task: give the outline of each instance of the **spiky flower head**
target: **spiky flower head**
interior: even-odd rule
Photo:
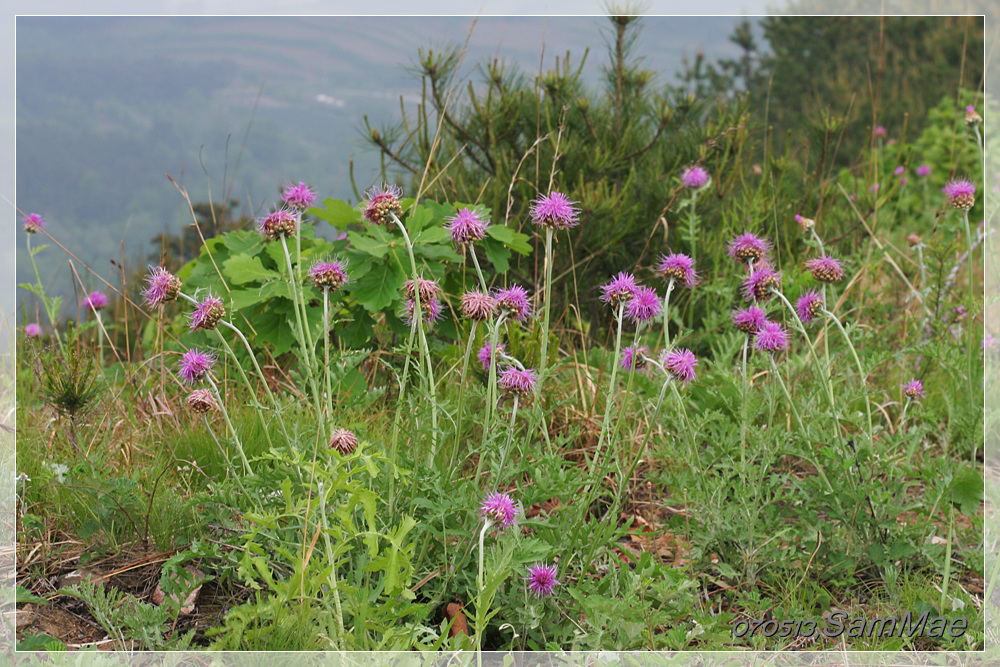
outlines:
[[[484,371],[489,371],[490,367],[492,352],[492,347],[490,342],[486,341],[484,345],[477,354],[477,358],[481,365]],[[496,356],[498,357],[505,352],[506,348],[505,344],[499,343],[496,350]]]
[[[202,301],[197,304],[194,312],[189,315],[190,320],[189,327],[192,331],[200,329],[209,330],[215,329],[226,313],[222,299],[209,294]]]
[[[565,194],[554,191],[546,195],[540,195],[529,205],[529,212],[533,223],[557,230],[564,230],[577,226],[579,222],[578,217],[580,211],[573,205],[578,203],[569,200]]]
[[[799,214],[794,215],[794,219],[799,226],[801,231],[804,233],[808,232],[810,229],[814,228],[815,224],[814,220],[803,216]]]
[[[308,277],[317,288],[327,290],[335,290],[339,289],[350,281],[345,270],[347,264],[347,260],[334,259],[331,261],[326,261],[318,259],[313,262],[307,274]]]
[[[402,191],[398,186],[386,183],[379,186],[374,186],[366,192],[367,201],[364,206],[362,213],[364,218],[370,222],[378,225],[389,226],[394,223],[389,216],[394,215],[398,218],[402,211],[400,199]]]
[[[665,368],[676,381],[687,383],[695,380],[695,374],[694,367],[698,365],[697,359],[693,352],[685,348],[680,348],[669,352],[663,356],[663,364]]]
[[[699,277],[694,268],[694,260],[685,254],[677,253],[666,255],[662,255],[656,268],[656,273],[666,280],[673,279],[679,283],[690,289],[696,286],[699,281]]]
[[[756,264],[760,262],[767,256],[771,249],[771,243],[768,239],[763,239],[750,232],[745,232],[737,236],[730,242],[727,248],[727,254],[732,258],[740,262],[745,263],[751,261]]]
[[[205,352],[192,348],[185,352],[180,361],[180,369],[179,374],[183,380],[191,384],[203,378],[212,368],[216,360],[216,356],[210,352]]]
[[[966,179],[950,179],[941,191],[947,196],[952,207],[965,210],[972,208],[975,202],[975,195],[976,189],[974,184],[970,181]]]
[[[296,185],[290,185],[284,188],[281,199],[291,208],[301,211],[313,205],[317,198],[314,192],[308,186],[301,182]]]
[[[695,165],[684,169],[681,176],[682,184],[686,187],[692,189],[700,188],[706,185],[710,179],[708,172],[700,166]]]
[[[843,269],[840,261],[835,258],[828,256],[823,256],[806,261],[805,266],[811,273],[814,279],[822,282],[833,283],[842,279],[844,275]]]
[[[900,386],[905,396],[910,399],[915,400],[924,398],[926,395],[921,381],[915,379]]]
[[[625,310],[626,315],[636,324],[640,324],[645,323],[657,317],[662,312],[662,303],[656,293],[653,289],[645,286],[639,286],[636,290],[632,298],[628,303]]]
[[[291,211],[284,209],[279,209],[270,213],[258,222],[258,231],[270,240],[278,240],[294,235],[299,223],[299,216]]]
[[[210,390],[206,389],[198,389],[191,392],[187,397],[186,402],[189,408],[194,412],[202,414],[219,409],[218,403]]]
[[[497,314],[499,307],[497,300],[489,294],[478,291],[470,291],[463,295],[461,302],[461,310],[464,316],[475,321],[485,321],[490,319]]]
[[[622,303],[630,301],[634,296],[638,288],[638,286],[633,275],[626,272],[620,272],[607,283],[600,288],[601,292],[601,300],[616,308]]]
[[[752,306],[746,309],[741,309],[732,313],[731,318],[735,327],[746,334],[753,335],[761,328],[767,320],[766,315],[763,310],[756,306]]]
[[[519,509],[509,494],[502,492],[493,492],[484,499],[483,503],[479,509],[480,515],[499,527],[501,531],[513,525],[519,513]]]
[[[421,312],[421,317],[424,323],[432,324],[440,319],[442,311],[440,301],[435,297],[425,301],[422,299],[420,304]],[[412,326],[414,321],[415,301],[411,298],[406,300],[405,305],[405,310],[403,314],[403,318],[408,325]]]
[[[500,388],[506,393],[521,395],[528,395],[534,392],[536,384],[536,379],[533,369],[528,369],[522,370],[515,368],[508,368],[502,374],[499,380]]]
[[[354,452],[358,445],[358,438],[352,431],[345,429],[338,429],[332,435],[328,444],[329,448],[333,449],[346,456]]]
[[[624,370],[629,371],[633,371],[644,370],[647,366],[647,356],[650,350],[645,346],[633,346],[625,347],[622,351],[622,356],[621,365]]]
[[[770,264],[765,262],[755,266],[747,279],[742,284],[745,297],[747,301],[764,301],[769,299],[772,295],[771,290],[780,288],[780,282],[781,274],[774,271]]]
[[[772,353],[782,350],[787,349],[789,345],[789,338],[787,333],[778,322],[766,321],[756,334],[753,343],[754,349],[764,352]]]
[[[40,337],[42,333],[42,330],[39,324],[35,323],[28,323],[25,328],[25,336],[29,338]]]
[[[92,311],[98,311],[104,309],[108,304],[108,299],[106,295],[98,291],[90,293],[81,303],[81,306]]]
[[[873,133],[876,138],[882,138],[887,137],[887,130],[883,126],[879,125],[874,129]]]
[[[147,287],[142,293],[145,303],[151,307],[158,307],[174,301],[180,292],[182,285],[181,280],[161,266],[153,267],[151,266],[145,280]]]
[[[980,123],[984,120],[977,112],[973,105],[968,105],[965,110],[965,124],[970,125]]]
[[[912,248],[922,243],[922,238],[916,234],[910,234],[907,238],[908,245]]]
[[[535,563],[534,565],[527,568],[529,576],[523,579],[527,582],[526,589],[531,593],[539,597],[543,597],[551,595],[555,591],[555,587],[562,584],[556,579],[557,573],[557,566],[544,564]]]
[[[929,176],[931,172],[931,167],[926,164],[918,166],[915,172],[917,176],[924,177]]]
[[[532,307],[528,297],[527,291],[522,287],[518,285],[511,285],[513,286],[495,291],[494,296],[500,308],[509,312],[510,316],[519,322],[524,322],[532,313]]]
[[[441,293],[441,289],[437,280],[428,280],[418,277],[416,293],[419,293],[421,304],[423,304],[437,298]],[[415,298],[414,282],[411,278],[404,283],[404,293],[407,299],[412,300]]]
[[[41,230],[45,226],[43,217],[38,214],[32,213],[23,219],[23,230],[28,233],[34,234]]]
[[[901,165],[899,165],[894,169],[894,173],[896,176],[900,176],[904,174],[905,172],[905,167]]]
[[[796,303],[796,311],[801,321],[805,324],[812,322],[817,317],[824,305],[823,297],[814,289],[801,296]]]
[[[483,220],[479,211],[467,208],[462,208],[451,218],[445,223],[445,229],[449,231],[454,242],[458,244],[470,243],[481,240],[485,237],[488,221]]]

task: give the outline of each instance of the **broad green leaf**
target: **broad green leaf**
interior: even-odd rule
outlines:
[[[311,207],[305,212],[325,221],[331,225],[342,229],[348,225],[354,223],[360,223],[362,218],[360,210],[339,199],[328,198],[323,201],[322,207]]]
[[[435,226],[424,229],[411,239],[415,248],[418,244],[425,244],[440,243],[450,237],[450,233],[442,226]]]
[[[485,238],[476,245],[482,248],[483,252],[492,264],[497,273],[505,273],[509,268],[509,259],[511,254],[507,247],[498,240],[491,238]]]
[[[961,513],[968,515],[973,515],[978,511],[980,503],[984,496],[983,475],[969,468],[963,468],[956,473],[952,479],[950,486],[951,501],[956,505]]]
[[[277,278],[279,274],[264,267],[259,257],[245,254],[238,254],[225,261],[223,265],[224,273],[231,284],[242,285],[251,282],[262,282],[266,280]]]
[[[224,234],[220,237],[231,254],[235,255],[244,253],[255,255],[264,242],[263,237],[259,233],[248,230],[235,230]]]
[[[392,303],[397,297],[405,281],[404,275],[393,262],[388,261],[374,264],[364,276],[358,279],[352,292],[358,302],[371,312],[379,311]]]
[[[388,238],[382,234],[382,238],[373,238],[354,231],[348,231],[348,237],[352,250],[356,253],[363,253],[380,258],[385,256],[389,249]],[[382,232],[380,230],[370,230],[376,233]]]
[[[531,251],[531,245],[528,243],[529,237],[522,233],[516,232],[510,228],[504,225],[489,225],[486,230],[488,236],[499,241],[512,250],[523,255],[528,255]]]

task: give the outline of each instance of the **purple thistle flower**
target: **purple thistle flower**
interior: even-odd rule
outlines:
[[[573,205],[579,202],[570,201],[563,193],[553,191],[546,196],[540,195],[533,201],[529,207],[530,216],[534,224],[552,228],[556,230],[564,230],[579,225],[578,216],[579,212]]]
[[[300,181],[297,185],[290,185],[285,188],[282,193],[282,200],[290,207],[297,210],[304,210],[314,204],[317,198],[313,191],[309,187]]]
[[[299,216],[285,209],[279,209],[270,213],[258,222],[258,231],[270,240],[277,240],[294,235],[299,223]]]
[[[105,308],[108,304],[108,299],[106,295],[98,291],[90,293],[81,303],[81,306],[95,312]]]
[[[666,369],[675,380],[685,383],[688,383],[695,380],[695,374],[694,367],[698,365],[696,356],[689,349],[681,348],[663,355],[663,364]]]
[[[441,293],[441,289],[437,280],[428,280],[421,278],[417,278],[417,288],[416,292],[419,293],[419,297],[422,304],[438,297]],[[404,283],[404,293],[407,299],[413,300],[415,296],[414,286],[414,282],[411,278]]]
[[[522,287],[518,285],[512,285],[511,287],[498,290],[493,294],[500,308],[508,311],[511,316],[518,322],[524,322],[532,313],[532,307],[528,298],[527,291]]]
[[[901,165],[899,165],[894,169],[894,173],[896,176],[900,176],[904,174],[905,172],[905,167]]]
[[[347,261],[336,259],[332,261],[323,261],[318,259],[313,262],[307,274],[308,277],[317,288],[335,290],[339,289],[350,281],[345,271]]]
[[[39,324],[35,323],[28,323],[25,328],[25,336],[30,338],[33,337],[38,337],[42,335],[42,330]]]
[[[487,340],[484,345],[478,352],[477,357],[484,371],[489,372],[491,360],[491,343]],[[506,345],[500,342],[497,346],[496,356],[499,358],[506,350]]]
[[[516,368],[509,368],[505,370],[500,378],[499,383],[504,392],[513,394],[526,395],[534,393],[536,384],[536,380],[533,369],[520,370]]]
[[[500,527],[501,531],[513,525],[519,512],[519,509],[511,497],[506,492],[494,492],[487,496],[479,509],[480,515]]]
[[[142,293],[145,303],[151,307],[159,307],[176,300],[182,286],[181,280],[161,266],[151,267],[145,280],[147,287]]]
[[[684,254],[675,253],[667,255],[662,255],[656,269],[657,274],[666,279],[673,279],[690,289],[698,285],[699,277],[694,268],[694,259]]]
[[[478,211],[467,208],[461,208],[454,217],[450,218],[445,225],[445,229],[450,232],[454,242],[460,244],[482,240],[485,236],[487,227],[489,223],[481,218]]]
[[[836,282],[842,279],[844,274],[840,261],[835,258],[828,256],[823,256],[806,261],[805,266],[811,273],[814,279],[823,282],[831,283]]]
[[[613,307],[617,308],[619,304],[629,301],[633,298],[638,288],[634,277],[631,273],[620,272],[607,283],[600,288],[602,293],[600,299]]]
[[[45,226],[44,219],[38,214],[32,213],[23,219],[23,230],[28,233],[35,234]]]
[[[813,219],[807,218],[799,214],[794,215],[794,219],[799,226],[802,232],[805,233],[807,232],[815,226],[815,222]]]
[[[200,329],[208,330],[212,330],[216,328],[219,322],[226,314],[222,299],[210,294],[197,304],[194,312],[189,315],[190,320],[189,327],[192,331]]]
[[[805,324],[812,322],[818,315],[824,304],[823,297],[814,289],[807,292],[797,300],[795,308],[800,320]]]
[[[930,165],[924,164],[917,167],[916,172],[915,172],[917,176],[924,177],[929,176],[931,172]]]
[[[917,400],[925,397],[925,392],[921,381],[915,379],[905,384],[901,385],[904,395],[909,399]]]
[[[358,445],[358,438],[352,431],[345,429],[338,429],[332,435],[329,441],[328,446],[343,455],[348,455],[354,452]]]
[[[922,243],[922,238],[915,234],[910,234],[907,238],[908,246],[912,248],[913,247],[918,245]]]
[[[988,350],[991,351],[997,349],[997,342],[994,336],[990,334],[986,334],[983,339],[981,343],[981,348],[984,352]],[[39,333],[40,335],[40,328]]]
[[[883,138],[887,136],[887,130],[883,126],[879,125],[874,129],[873,133],[876,138]]]
[[[692,166],[684,169],[681,178],[682,184],[686,187],[692,189],[700,188],[706,185],[709,181],[710,177],[707,171],[700,166]]]
[[[209,352],[204,352],[193,348],[184,353],[181,360],[179,373],[182,379],[191,384],[203,378],[212,368],[216,360],[215,355]]]
[[[421,298],[421,316],[423,321],[428,324],[432,324],[440,319],[442,311],[441,305],[438,298],[434,297],[426,301]],[[406,300],[404,314],[403,318],[408,326],[412,326],[414,322],[415,301],[411,298]]]
[[[753,344],[754,349],[765,352],[771,353],[788,348],[789,344],[789,338],[787,333],[778,322],[766,321],[762,327],[756,333]]]
[[[903,176],[899,181],[901,186],[905,186],[908,182],[908,181],[907,177]]]
[[[191,392],[188,396],[186,400],[188,407],[193,411],[200,414],[204,414],[214,410],[218,410],[219,406],[214,396],[210,390],[206,389],[198,389]]]
[[[965,123],[968,125],[980,123],[984,120],[977,112],[973,105],[968,105],[965,110]]]
[[[880,189],[880,185],[877,183],[873,183],[870,187],[869,185],[869,190],[872,192],[876,192]]]
[[[742,284],[745,297],[747,301],[763,301],[767,300],[772,296],[771,291],[772,288],[777,289],[780,285],[781,274],[774,271],[769,264],[765,262],[755,266],[747,279]]]
[[[366,192],[367,201],[362,209],[363,217],[370,222],[380,225],[389,226],[393,224],[390,215],[400,216],[402,209],[400,198],[403,192],[398,186],[386,184],[379,186],[374,186]]]
[[[976,190],[975,186],[971,181],[964,179],[952,179],[947,182],[942,191],[949,199],[951,206],[958,209],[971,209],[975,202],[975,194]]]
[[[662,303],[654,290],[648,287],[641,286],[636,289],[632,299],[628,303],[625,311],[627,316],[636,324],[644,323],[658,316],[662,310]]]
[[[755,334],[758,330],[762,328],[767,320],[764,311],[755,305],[749,308],[735,311],[731,316],[732,321],[735,327],[746,334]]]
[[[528,577],[523,579],[528,582],[526,588],[529,592],[539,597],[544,597],[550,595],[555,591],[555,587],[562,584],[556,579],[557,573],[557,565],[536,564],[528,567]]]
[[[647,366],[647,356],[650,350],[645,346],[628,346],[622,350],[622,356],[621,365],[624,370],[629,371],[644,370]]]
[[[727,254],[732,258],[745,264],[749,260],[757,263],[764,259],[771,250],[771,241],[761,238],[752,233],[746,232],[737,236],[730,242],[727,248]]]
[[[477,291],[470,291],[463,295],[461,302],[461,309],[464,316],[475,321],[485,321],[490,319],[495,316],[499,307],[497,300],[489,294]]]

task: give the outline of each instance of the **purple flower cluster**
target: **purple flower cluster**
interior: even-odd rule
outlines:
[[[258,222],[258,231],[270,240],[278,240],[289,237],[295,234],[297,228],[300,220],[298,215],[286,209],[279,209],[270,213]]]
[[[534,393],[536,385],[536,378],[532,369],[520,370],[516,368],[508,368],[502,374],[499,380],[500,388],[506,393],[520,395],[529,395]]]
[[[691,350],[685,348],[681,348],[668,352],[663,355],[663,363],[664,367],[670,374],[674,380],[684,383],[689,383],[695,380],[695,373],[694,369],[698,364],[697,359]]]
[[[752,335],[762,328],[767,320],[766,315],[763,310],[756,306],[752,306],[746,309],[741,309],[734,312],[731,316],[732,321],[735,327],[748,335]]]
[[[645,346],[633,346],[625,347],[622,351],[622,358],[621,365],[623,369],[627,371],[644,370],[647,366],[647,356],[650,350]]]
[[[422,321],[427,324],[432,324],[440,319],[442,312],[442,307],[440,302],[436,296],[426,300],[422,298],[420,302],[421,316]],[[414,323],[414,316],[416,303],[413,298],[408,298],[405,303],[405,309],[403,313],[403,318],[407,325],[412,326]]]
[[[341,454],[346,456],[354,452],[358,445],[358,438],[352,431],[345,429],[338,429],[332,435],[329,441],[328,446]]]
[[[638,290],[638,286],[633,275],[626,272],[620,272],[607,283],[600,288],[601,292],[601,300],[616,308],[622,303],[626,303],[632,300]]]
[[[556,579],[557,573],[557,565],[537,564],[528,567],[528,576],[523,580],[527,581],[526,589],[531,593],[539,597],[543,597],[551,595],[555,591],[555,587],[562,584]]]
[[[489,371],[490,367],[492,352],[491,342],[487,341],[477,354],[477,359],[480,363],[484,371]],[[496,353],[498,357],[507,350],[505,344],[498,343]]]
[[[553,191],[546,195],[541,195],[532,202],[529,208],[529,213],[534,224],[551,228],[555,230],[564,230],[577,226],[579,222],[578,217],[580,211],[573,205],[579,203],[571,201],[562,193]]]
[[[528,297],[527,291],[522,287],[518,285],[512,285],[511,287],[497,290],[493,295],[501,309],[508,311],[509,315],[519,322],[525,322],[532,313],[532,307]]]
[[[768,262],[762,262],[761,264],[754,266],[750,274],[742,283],[744,295],[747,301],[765,301],[771,298],[772,294],[771,290],[780,288],[780,284],[781,274],[774,271]]]
[[[98,311],[107,307],[108,303],[108,299],[106,295],[98,291],[93,291],[79,304],[84,308],[93,311]]]
[[[637,325],[645,323],[658,317],[662,311],[662,304],[655,291],[651,288],[644,286],[639,286],[635,291],[632,298],[628,303],[625,310],[625,314]]]
[[[485,321],[490,319],[496,315],[499,305],[495,297],[479,291],[470,291],[463,295],[461,302],[461,309],[464,316],[475,321]]]
[[[975,203],[975,197],[976,189],[974,184],[970,181],[966,179],[950,179],[943,188],[942,192],[947,196],[952,207],[965,210],[972,208]]]
[[[23,230],[28,233],[33,234],[38,232],[45,226],[43,217],[38,214],[32,213],[23,219]]]
[[[513,526],[520,511],[510,495],[504,492],[494,492],[487,496],[479,509],[480,515],[486,519],[499,527],[501,531]]]
[[[904,395],[909,399],[915,400],[924,398],[926,395],[921,380],[914,379],[907,383],[901,385],[902,390]]]
[[[39,324],[35,323],[28,323],[25,328],[25,336],[29,338],[38,337],[42,336],[42,330]]]
[[[745,232],[737,236],[728,244],[727,253],[730,257],[742,263],[752,262],[757,263],[761,262],[770,253],[771,247],[771,243],[768,239],[763,239],[749,232]]]
[[[308,186],[301,182],[296,185],[290,185],[285,188],[282,193],[282,199],[286,205],[293,209],[301,211],[306,209],[313,205],[317,198],[314,192]]]
[[[345,272],[346,260],[335,259],[332,261],[325,261],[317,259],[311,266],[307,275],[316,288],[327,290],[337,290],[349,282],[349,278]]]
[[[434,280],[429,280],[417,277],[416,290],[414,288],[414,282],[411,278],[404,283],[404,294],[408,300],[413,300],[418,294],[422,305],[438,298],[441,293],[441,289],[438,281]]]
[[[197,349],[193,348],[184,353],[181,359],[179,375],[187,383],[191,384],[203,378],[212,368],[217,359],[214,354],[210,352],[203,352]]]
[[[655,270],[658,275],[667,280],[674,280],[688,288],[693,288],[699,283],[699,277],[694,268],[694,259],[684,254],[674,253],[667,255],[662,255]]]
[[[145,303],[152,307],[159,307],[176,300],[182,286],[181,280],[161,266],[151,267],[145,280],[147,287],[142,293]]]
[[[458,244],[470,243],[481,240],[485,237],[488,221],[483,220],[479,212],[468,208],[459,209],[457,214],[446,222],[445,229],[450,232],[454,242]]]
[[[397,186],[383,183],[381,186],[374,186],[366,192],[367,201],[362,210],[363,217],[371,223],[388,227],[394,223],[389,217],[393,215],[397,217],[403,212],[400,200],[403,191]]]
[[[710,177],[707,171],[700,166],[695,165],[684,169],[681,176],[681,181],[684,186],[690,189],[696,189],[704,186],[709,182]]]
[[[807,292],[797,300],[795,307],[799,318],[804,324],[811,323],[819,314],[824,305],[823,297],[814,289]]]
[[[222,299],[209,294],[202,301],[197,304],[194,312],[189,315],[190,322],[189,327],[192,331],[200,329],[209,330],[215,329],[226,313]]]
[[[842,279],[844,275],[843,269],[840,261],[835,258],[826,255],[809,260],[805,262],[806,267],[811,273],[814,279],[823,282],[831,283],[836,282]]]
[[[776,322],[768,321],[756,332],[753,343],[753,348],[759,351],[771,353],[786,349],[789,347],[789,340],[788,333]]]

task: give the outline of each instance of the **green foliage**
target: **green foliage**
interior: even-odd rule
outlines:
[[[71,322],[67,324],[65,337],[66,346],[50,346],[38,351],[36,372],[40,377],[47,403],[60,412],[74,418],[89,411],[102,394],[103,388],[99,373],[98,361],[95,352],[84,344],[80,337],[79,329]]]

